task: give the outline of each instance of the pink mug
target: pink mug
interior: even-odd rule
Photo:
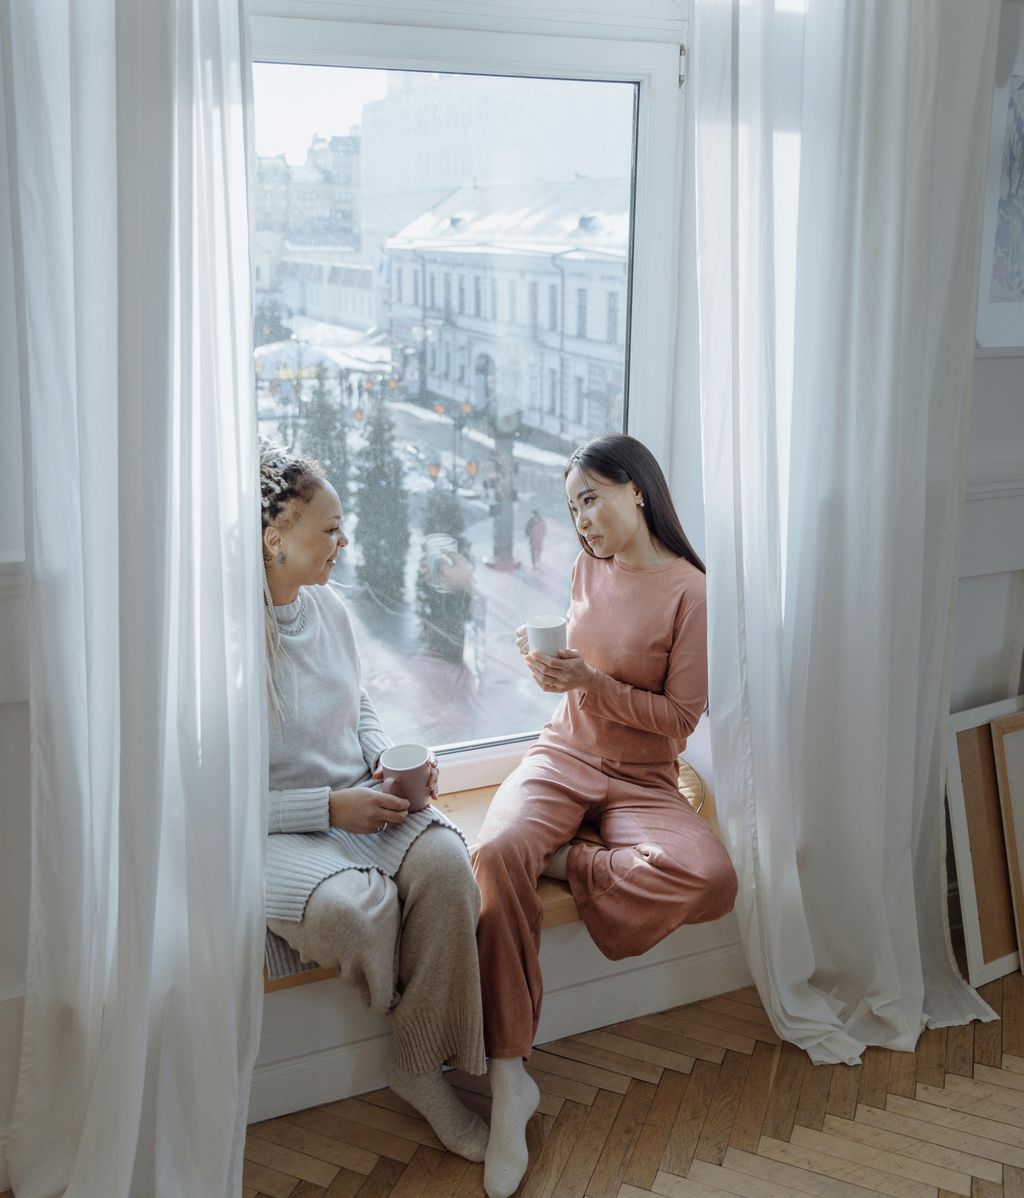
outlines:
[[[400,744],[387,749],[380,755],[379,764],[384,776],[383,791],[408,800],[410,813],[423,810],[430,802],[429,781],[432,766],[429,747],[418,744]]]

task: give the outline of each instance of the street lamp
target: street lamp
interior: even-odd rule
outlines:
[[[433,329],[429,328],[424,325],[418,324],[412,327],[411,334],[416,345],[415,352],[418,359],[418,392],[420,405],[426,406],[427,398],[427,342],[433,334]]]
[[[484,561],[491,568],[509,571],[517,570],[520,564],[514,557],[514,504],[516,497],[515,482],[514,443],[521,431],[522,423],[521,412],[517,410],[497,415],[492,406],[489,411],[490,430],[494,440],[493,463],[493,500],[491,512],[494,520],[493,543],[493,557]]]

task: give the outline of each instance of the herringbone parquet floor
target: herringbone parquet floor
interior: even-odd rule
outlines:
[[[549,1044],[534,1052],[529,1066],[542,1091],[542,1104],[530,1124],[531,1169],[518,1192],[523,1198],[643,1198],[650,1193],[675,1198],[785,1198],[789,1196],[927,1198],[1024,1198],[1024,977],[1016,973],[981,989],[1002,1021],[925,1033],[914,1055],[869,1048],[860,1067],[812,1066],[802,1051],[778,1041],[752,988]],[[245,1198],[471,1198],[482,1195],[482,1168],[444,1152],[424,1121],[386,1089],[249,1127]],[[479,1079],[459,1077],[466,1102],[487,1113],[486,1087]]]

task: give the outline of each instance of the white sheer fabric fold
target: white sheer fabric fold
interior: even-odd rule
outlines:
[[[259,533],[251,370],[246,128],[250,105],[245,0],[89,0],[13,0],[2,17],[18,272],[16,287],[23,371],[31,608],[33,847],[28,975],[19,1088],[9,1147],[10,1170],[19,1198],[227,1195],[240,1193],[242,1138],[261,1013],[263,821]]]
[[[993,1017],[990,1009],[955,973],[944,930],[943,733],[948,705],[949,640],[974,320],[983,169],[999,6],[943,0],[815,0],[782,6],[766,0],[696,0],[693,62],[703,451],[709,593],[712,739],[722,829],[740,874],[739,917],[752,971],[777,1030],[820,1061],[856,1062],[866,1043],[911,1050],[922,1028]]]

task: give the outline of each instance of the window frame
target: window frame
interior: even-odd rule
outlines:
[[[623,331],[627,373],[625,425],[629,432],[655,447],[670,444],[673,368],[678,312],[677,270],[681,181],[679,168],[684,132],[678,42],[447,28],[437,25],[369,24],[339,16],[317,20],[303,16],[253,15],[251,25],[254,61],[313,65],[621,82],[635,85],[635,142],[631,265]],[[501,744],[479,743],[443,752],[442,791],[490,785],[504,778],[536,736],[513,734]],[[515,321],[514,300],[508,317]],[[643,404],[628,399],[643,396]]]

